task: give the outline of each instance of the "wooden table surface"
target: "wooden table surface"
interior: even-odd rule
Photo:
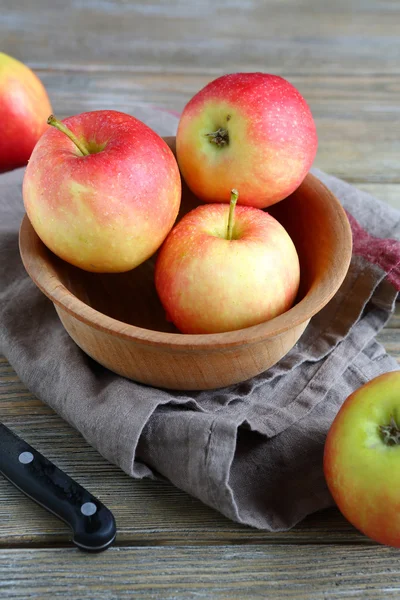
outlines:
[[[0,0],[0,49],[28,63],[41,77],[48,90],[56,114],[62,117],[91,109],[112,108],[135,114],[135,106],[156,105],[180,111],[190,97],[208,81],[225,72],[257,70],[279,74],[289,79],[307,98],[317,122],[320,145],[315,165],[400,208],[400,2],[396,0],[160,0],[72,0],[64,2],[56,0]],[[72,546],[67,526],[27,499],[8,482],[0,478],[0,598],[58,598],[106,600],[132,597],[184,599],[189,598],[383,598],[400,597],[400,556],[397,550],[377,545],[354,530],[334,508],[312,516],[288,533],[273,534],[237,525],[167,483],[133,480],[108,463],[54,412],[30,393],[4,358],[0,360],[0,419],[111,507],[120,526],[116,544],[102,555],[85,555]],[[400,314],[394,316],[379,338],[389,352],[400,358]]]

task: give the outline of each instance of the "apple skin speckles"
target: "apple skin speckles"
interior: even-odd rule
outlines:
[[[179,123],[177,135],[177,158],[184,179],[195,195],[205,202],[229,202],[229,191],[234,187],[240,191],[239,204],[265,208],[285,198],[299,186],[312,165],[317,149],[317,136],[315,124],[310,110],[305,100],[297,89],[286,80],[278,76],[261,73],[237,73],[225,75],[211,82],[196,94],[185,107]],[[221,145],[211,142],[209,134],[221,128],[226,130],[229,142]]]
[[[133,117],[116,111],[94,111],[65,119],[63,123],[90,147],[103,149],[83,157],[73,142],[64,133],[49,127],[36,146],[26,171],[23,184],[23,197],[28,216],[39,237],[55,254],[74,265],[89,271],[104,272],[120,272],[130,270],[151,256],[159,247],[172,227],[178,214],[181,197],[181,181],[176,159],[164,140],[148,127]]]
[[[323,465],[326,482],[334,500],[342,513],[353,526],[375,541],[389,546],[400,547],[400,529],[399,506],[400,471],[399,467],[400,453],[399,439],[400,413],[400,370],[386,373],[372,379],[356,390],[345,400],[329,429],[325,444]]]
[[[268,213],[253,207],[236,206],[232,241],[226,238],[229,206],[215,203],[199,206],[186,215],[171,231],[160,250],[156,264],[155,277],[156,289],[169,318],[181,332],[190,334],[203,333],[217,333],[236,330],[266,321],[286,311],[292,306],[298,290],[300,274],[299,262],[295,246],[285,229]]]
[[[1,124],[0,147],[0,173],[9,170],[26,165],[37,142],[47,128],[47,118],[53,111],[46,91],[42,83],[33,71],[23,63],[4,53],[0,52],[0,120]]]

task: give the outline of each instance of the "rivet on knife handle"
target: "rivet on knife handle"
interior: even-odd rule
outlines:
[[[80,549],[88,551],[99,551],[104,550],[114,541],[116,534],[116,526],[113,514],[95,497],[47,459],[6,427],[0,423],[0,472],[14,485],[25,494],[51,512],[70,526],[73,532],[73,541]]]

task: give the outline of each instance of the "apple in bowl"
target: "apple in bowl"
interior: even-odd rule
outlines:
[[[150,257],[159,247],[172,227],[179,211],[181,196],[181,181],[176,159],[164,140],[143,123],[131,116],[117,111],[105,110],[90,112],[68,118],[61,122],[51,116],[48,121],[51,126],[41,138],[35,148],[25,173],[23,184],[23,196],[26,212],[33,227],[46,246],[62,259],[87,271],[100,272],[123,272],[133,269]]]
[[[239,193],[232,189],[230,207],[223,204],[208,204],[199,206],[184,216],[167,237],[158,255],[155,270],[155,285],[167,316],[183,334],[205,334],[226,332],[246,328],[269,320],[283,313],[291,307],[296,297],[300,280],[300,266],[296,249],[288,233],[276,219],[260,209],[244,206],[235,207]]]
[[[209,83],[192,98],[186,106],[181,116],[176,137],[177,157],[180,169],[184,179],[194,194],[204,202],[229,202],[226,192],[234,187],[240,191],[239,204],[265,208],[289,196],[303,181],[313,162],[317,148],[316,127],[310,110],[305,100],[297,89],[282,77],[263,73],[236,73],[222,76]]]

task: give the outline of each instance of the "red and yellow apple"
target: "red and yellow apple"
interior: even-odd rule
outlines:
[[[359,388],[346,399],[331,426],[326,441],[324,455],[324,473],[331,494],[342,514],[357,528],[367,536],[383,544],[400,547],[400,370],[378,376]]]
[[[23,180],[23,198],[27,214],[35,230],[46,246],[62,259],[85,270],[96,272],[121,272],[130,270],[149,258],[159,247],[172,227],[178,214],[181,196],[181,183],[179,171],[174,155],[164,140],[142,122],[124,113],[108,110],[85,113],[68,118],[61,122],[52,117],[48,121],[52,125],[40,139],[32,154]]]
[[[14,58],[0,52],[0,108],[1,124],[0,147],[0,172],[6,171],[25,165],[28,161],[36,143],[47,127],[46,121],[52,110],[47,93],[42,83],[30,68]]]
[[[190,334],[226,332],[243,328],[263,322],[281,314],[292,306],[298,290],[300,270],[298,256],[292,240],[281,224],[266,212],[253,207],[235,206],[237,194],[233,189],[231,206],[216,203],[201,205],[184,216],[170,233],[161,248],[156,262],[155,277],[156,288],[167,315],[181,332]]]
[[[278,76],[261,73],[237,73],[222,76],[208,84],[193,97],[186,106],[180,119],[176,138],[178,164],[185,181],[196,196],[206,202],[227,202],[226,189],[237,188],[240,192],[239,204],[264,208],[285,198],[299,186],[312,165],[317,149],[317,137],[315,124],[310,109],[299,91],[286,80]]]

